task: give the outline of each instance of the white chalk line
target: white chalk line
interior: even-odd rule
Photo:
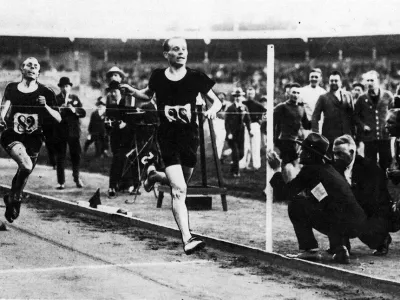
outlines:
[[[165,266],[167,267],[172,266],[176,267],[178,265],[203,265],[211,262],[204,260],[194,260],[196,261],[176,262],[178,261],[172,262],[150,262],[140,263],[118,264],[92,265],[67,266],[61,267],[36,268],[11,269],[0,270],[0,274],[26,273],[30,273],[41,272],[41,273],[48,272],[67,271],[69,270],[84,269],[105,269],[122,267],[126,268],[133,267],[146,267]]]

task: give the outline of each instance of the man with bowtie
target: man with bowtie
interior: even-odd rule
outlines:
[[[57,178],[58,184],[57,189],[61,190],[65,188],[65,165],[67,145],[68,145],[69,149],[72,166],[73,179],[77,188],[83,188],[83,183],[79,175],[80,162],[81,158],[81,144],[80,146],[81,124],[80,119],[85,117],[86,113],[79,98],[75,95],[70,93],[73,85],[68,77],[61,77],[58,85],[62,91],[56,97],[57,104],[60,108],[62,119],[61,123],[57,125],[55,129],[56,131],[54,145],[56,151],[57,161]]]

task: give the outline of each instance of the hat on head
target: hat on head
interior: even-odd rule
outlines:
[[[69,78],[67,77],[61,77],[58,84],[59,87],[67,85],[73,86],[73,84],[71,83]]]
[[[244,96],[245,94],[242,89],[243,88],[238,87],[230,94],[233,96]]]
[[[114,81],[114,80],[110,82],[108,87],[106,88],[106,92],[109,92],[110,90],[119,89],[120,83],[116,81]]]
[[[318,133],[312,132],[308,134],[308,135],[303,141],[299,140],[295,140],[296,143],[300,144],[300,146],[316,154],[329,161],[331,161],[331,158],[326,155],[329,147],[329,142],[327,138],[320,134]]]
[[[106,106],[106,103],[104,99],[102,98],[104,97],[99,97],[96,102],[96,106],[98,106],[102,105]]]
[[[112,68],[107,71],[106,76],[108,78],[110,78],[112,75],[112,73],[118,73],[121,77],[122,78],[126,77],[125,76],[125,73],[119,68],[117,66],[113,66]]]

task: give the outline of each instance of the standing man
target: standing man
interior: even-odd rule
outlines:
[[[250,114],[252,138],[246,132],[245,137],[245,153],[243,158],[241,162],[241,167],[248,169],[250,168],[250,163],[252,160],[252,166],[254,170],[258,170],[261,166],[261,130],[260,128],[263,116],[266,111],[263,105],[259,103],[256,99],[256,93],[255,88],[251,86],[247,88],[247,100],[242,102],[247,107]]]
[[[109,182],[108,197],[113,198],[117,197],[117,191],[122,190],[122,185],[125,184],[130,192],[134,192],[134,183],[139,184],[139,175],[138,168],[139,164],[137,160],[128,168],[126,164],[128,161],[126,155],[135,147],[134,140],[134,132],[129,120],[133,118],[127,114],[129,108],[126,104],[122,95],[120,84],[116,81],[111,81],[106,91],[109,96],[109,102],[106,109],[106,122],[110,128],[110,140],[112,155],[113,153],[109,177]],[[127,175],[124,178],[125,183],[122,183],[123,175]]]
[[[329,141],[331,151],[334,139],[344,134],[349,134],[354,137],[355,131],[355,127],[353,115],[354,111],[354,106],[351,94],[341,89],[342,85],[342,77],[341,73],[337,71],[333,71],[330,75],[329,79],[330,91],[320,96],[316,104],[312,117],[312,131],[319,132],[319,123],[322,112],[324,116],[322,127],[322,133]]]
[[[273,120],[274,122],[274,130],[277,134],[276,146],[280,151],[280,157],[282,161],[282,172],[291,180],[295,177],[298,166],[297,160],[298,156],[297,145],[296,140],[305,140],[304,130],[310,129],[310,122],[307,117],[303,104],[298,102],[300,94],[300,85],[297,83],[292,83],[289,95],[289,100],[279,104],[275,107]]]
[[[378,161],[377,154],[379,154],[379,164],[382,169],[385,170],[390,166],[391,160],[390,139],[389,134],[385,127],[388,110],[393,107],[394,103],[393,95],[391,92],[384,90],[379,87],[379,74],[375,71],[370,71],[366,73],[364,78],[366,82],[368,91],[364,94],[360,96],[355,106],[355,119],[360,135],[360,139],[364,144],[364,151],[365,157],[376,163]]]
[[[45,137],[52,135],[54,122],[61,122],[61,117],[58,110],[54,92],[47,87],[39,83],[38,79],[40,71],[40,65],[36,58],[30,57],[23,62],[20,69],[22,74],[22,78],[21,82],[15,82],[8,84],[5,90],[0,113],[0,127],[3,131],[0,141],[1,145],[10,156],[18,164],[18,170],[12,181],[10,194],[4,196],[4,201],[6,206],[5,217],[11,224],[19,215],[23,192],[24,188],[29,176],[35,167],[39,152]]]
[[[157,107],[160,112],[160,126],[158,132],[158,140],[165,167],[165,173],[152,171],[148,176],[145,187],[149,191],[156,181],[167,183],[171,186],[172,206],[173,215],[181,233],[185,253],[190,254],[204,247],[205,243],[200,239],[191,235],[189,228],[189,220],[187,208],[185,203],[187,187],[187,183],[191,176],[197,160],[197,149],[199,145],[198,126],[196,122],[196,98],[199,92],[213,103],[210,109],[204,113],[207,118],[214,119],[221,108],[221,102],[212,90],[215,83],[203,73],[186,67],[188,53],[186,39],[175,37],[166,40],[163,45],[163,55],[168,61],[169,67],[164,69],[157,69],[153,71],[149,81],[149,86],[142,90],[135,89],[126,84],[121,86],[131,92],[134,97],[149,101],[156,93]]]
[[[96,105],[97,109],[91,114],[88,129],[88,135],[84,145],[84,153],[86,154],[90,145],[95,142],[95,157],[108,156],[108,142],[106,130],[105,125],[105,120],[106,104],[103,99],[103,97],[98,97]]]
[[[226,100],[227,96],[225,93],[221,92],[217,95],[220,100],[222,104],[222,108],[221,110],[217,115],[217,117],[213,120],[213,124],[215,135],[216,145],[218,157],[221,161],[222,162],[223,161],[222,154],[226,138],[225,120],[226,114],[225,115],[226,110],[231,104],[227,99]]]
[[[116,66],[114,66],[108,70],[106,74],[106,76],[108,83],[115,81],[121,84],[125,77],[125,73],[119,68]],[[122,93],[122,98],[125,103],[126,106],[134,106],[135,104],[134,98],[132,96],[121,91]],[[111,95],[107,94],[107,105],[111,101],[110,96]]]
[[[244,154],[245,144],[245,133],[246,127],[251,137],[250,118],[247,107],[242,103],[242,99],[245,94],[241,88],[237,88],[232,94],[234,101],[232,105],[226,110],[227,114],[225,119],[226,137],[228,144],[232,151],[232,159],[231,172],[234,177],[240,177],[239,168],[239,161],[243,158]]]
[[[356,104],[358,99],[364,92],[365,86],[361,83],[357,83],[359,82],[352,84],[352,89],[351,91],[354,102]]]
[[[322,79],[322,72],[320,68],[312,69],[309,75],[309,85],[303,87],[300,91],[302,100],[304,104],[304,108],[307,115],[308,120],[312,120],[312,116],[317,102],[320,96],[326,93],[326,90],[321,87],[320,83]]]
[[[67,147],[68,145],[72,166],[72,175],[77,188],[83,188],[83,183],[80,177],[81,146],[80,142],[81,130],[81,123],[80,119],[86,116],[86,112],[79,98],[75,95],[71,93],[72,83],[68,77],[61,77],[58,85],[62,91],[56,97],[57,104],[60,108],[60,112],[63,120],[56,126],[56,134],[54,146],[56,151],[57,161],[57,178],[58,184],[57,189],[61,190],[65,188],[65,164]]]
[[[359,97],[364,93],[365,86],[363,84],[359,83],[355,83],[352,85],[352,89],[351,91],[355,107]],[[364,152],[365,146],[363,142],[362,142],[360,138],[361,138],[360,129],[356,127],[356,133],[355,140],[357,147],[357,153],[364,157]]]

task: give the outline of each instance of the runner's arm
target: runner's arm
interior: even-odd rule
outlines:
[[[148,87],[145,88],[141,90],[136,89],[131,86],[127,84],[120,84],[120,88],[124,88],[128,90],[131,95],[136,98],[138,98],[142,100],[149,101],[153,98],[154,92]]]
[[[0,110],[0,122],[4,122],[6,116],[8,111],[9,110],[11,105],[11,101],[9,100],[5,100],[3,105],[1,105]]]
[[[207,94],[204,94],[204,95],[212,104],[212,106],[204,113],[205,117],[209,118],[210,119],[214,119],[216,118],[216,114],[220,111],[222,107],[222,103],[221,101],[216,95],[212,89],[210,89]]]
[[[59,112],[50,107],[49,105],[45,104],[45,108],[52,117],[59,123],[61,122],[62,118]]]

